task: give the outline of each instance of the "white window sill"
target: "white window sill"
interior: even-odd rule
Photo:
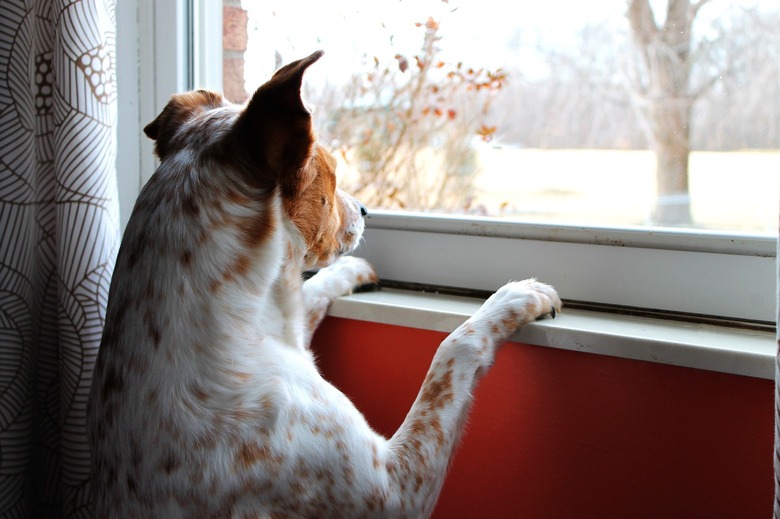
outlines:
[[[529,324],[510,339],[515,342],[707,370],[774,380],[776,342],[775,333],[641,317],[636,317],[563,308],[564,312],[555,319],[547,319]],[[390,289],[375,292],[359,293],[340,298],[334,302],[329,311],[330,316],[444,332],[450,333],[476,310],[483,301],[464,297]]]

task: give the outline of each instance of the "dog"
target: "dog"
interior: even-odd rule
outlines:
[[[561,301],[552,287],[532,280],[506,284],[440,345],[409,414],[392,439],[378,436],[347,397],[321,377],[308,344],[332,300],[378,278],[368,262],[350,255],[362,237],[366,207],[336,188],[335,161],[312,135],[312,117],[299,95],[304,71],[322,56],[321,51],[281,68],[241,107],[229,103],[218,94],[204,90],[174,95],[158,117],[145,128],[162,163],[140,193],[123,239],[112,280],[105,324],[88,403],[94,513],[98,518],[269,518],[428,517],[432,512],[472,400],[473,387],[494,361],[497,348],[522,324],[560,311]],[[302,273],[315,269],[319,272],[304,282]]]

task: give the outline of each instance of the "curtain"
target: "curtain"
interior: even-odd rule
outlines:
[[[0,517],[89,517],[89,453],[85,430],[85,410],[93,365],[102,332],[108,289],[120,236],[115,165],[116,99],[114,69],[115,24],[113,0],[1,0],[0,7],[0,230]]]

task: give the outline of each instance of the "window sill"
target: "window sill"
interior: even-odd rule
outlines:
[[[617,357],[774,380],[775,368],[776,337],[774,333],[641,317],[628,316],[564,308],[564,312],[557,318],[530,323],[509,339],[514,342]],[[394,289],[385,289],[377,292],[359,293],[340,298],[333,303],[329,311],[330,316],[444,332],[449,333],[475,312],[483,301],[471,298]]]

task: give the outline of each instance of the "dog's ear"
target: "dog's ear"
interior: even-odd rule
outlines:
[[[258,175],[272,174],[273,178],[256,179],[274,182],[286,191],[301,183],[300,175],[304,174],[302,167],[311,155],[314,140],[311,116],[301,98],[302,77],[306,69],[323,55],[323,51],[317,51],[309,56],[284,66],[275,73],[269,81],[256,90],[236,125],[239,148],[238,152],[250,159]]]
[[[174,138],[182,124],[198,113],[225,105],[225,101],[221,94],[205,90],[200,90],[173,95],[163,110],[154,120],[144,127],[143,132],[150,138],[155,141],[155,151],[161,161],[175,149]]]

